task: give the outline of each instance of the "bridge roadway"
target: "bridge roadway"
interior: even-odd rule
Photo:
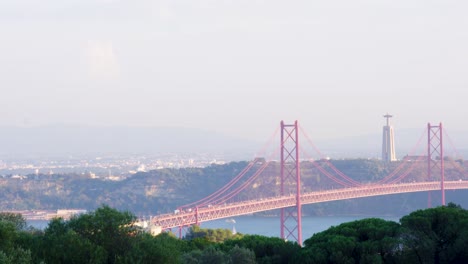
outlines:
[[[244,215],[258,212],[296,206],[296,199],[295,195],[287,196],[277,197],[233,203],[229,203],[221,205],[202,207],[171,214],[164,214],[153,217],[151,221],[154,225],[159,226],[164,230],[170,229],[175,227],[192,225],[207,221]],[[406,193],[440,190],[440,182],[417,182],[415,183],[405,183],[377,185],[373,184],[365,185],[358,187],[337,189],[322,191],[304,193],[300,196],[302,205],[309,204],[366,197]],[[468,181],[445,181],[445,190],[468,189]]]

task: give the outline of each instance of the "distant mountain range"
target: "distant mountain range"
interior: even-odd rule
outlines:
[[[108,153],[127,154],[186,153],[213,153],[225,155],[226,159],[240,160],[252,159],[255,152],[259,150],[264,143],[232,137],[211,131],[191,128],[163,127],[104,127],[65,125],[52,125],[36,127],[0,127],[0,156],[30,157],[39,155],[52,156],[58,155]],[[324,155],[334,158],[379,158],[381,149],[381,133],[324,140],[318,140],[313,142]],[[396,150],[398,158],[410,153],[422,135],[418,153],[410,154],[422,154],[427,145],[427,132],[415,129],[404,129],[395,131]],[[459,154],[463,155],[468,154],[468,133],[461,131],[450,133],[450,138],[445,137],[445,147],[447,155],[453,155],[451,140],[456,147]],[[303,138],[301,144],[314,159],[319,156],[312,151],[311,145]]]
[[[189,128],[153,127],[98,127],[88,126],[50,125],[52,126],[28,127],[0,127],[0,155],[28,156],[45,155],[57,155],[106,153],[129,154],[186,153],[218,153],[235,156],[244,153],[253,153],[255,147],[260,144],[249,141],[223,135],[215,132]]]

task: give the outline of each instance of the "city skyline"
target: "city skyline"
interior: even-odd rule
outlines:
[[[34,127],[55,124],[110,126],[179,127],[199,128],[245,139],[262,141],[270,136],[282,120],[288,123],[295,120],[317,140],[372,134],[381,130],[381,113],[391,112],[396,117],[393,124],[397,132],[409,128],[424,128],[428,122],[434,123],[443,122],[448,131],[468,131],[468,125],[462,121],[468,114],[463,95],[468,83],[468,34],[466,30],[468,23],[468,3],[456,1],[380,1],[300,1],[286,5],[279,1],[200,1],[196,2],[103,0],[69,1],[47,0],[41,2],[21,0],[0,2],[0,58],[0,86],[2,90],[0,101],[0,126]]]

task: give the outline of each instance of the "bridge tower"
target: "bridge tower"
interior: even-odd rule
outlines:
[[[433,176],[440,176],[441,186],[441,203],[444,207],[446,205],[445,198],[445,188],[444,183],[445,179],[444,172],[444,164],[443,141],[443,134],[442,123],[439,123],[439,125],[432,125],[428,123],[428,156],[428,180],[432,180]],[[428,192],[428,207],[431,207],[431,192]]]
[[[281,142],[280,146],[281,166],[280,196],[295,195],[296,207],[282,208],[280,212],[281,238],[287,240],[296,240],[302,247],[302,243],[301,200],[301,186],[300,171],[299,150],[298,127],[298,122],[296,121],[292,124],[286,124],[281,120]]]
[[[383,131],[382,150],[382,161],[387,162],[391,162],[396,160],[395,148],[394,143],[394,133],[393,126],[390,125],[389,120],[389,119],[393,117],[394,116],[387,114],[383,116],[386,120],[386,126],[383,127]]]

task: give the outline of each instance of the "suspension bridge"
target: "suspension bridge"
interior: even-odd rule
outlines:
[[[240,173],[224,186],[210,195],[198,201],[179,207],[174,213],[158,215],[152,218],[152,224],[159,227],[163,230],[178,228],[180,237],[184,227],[198,225],[202,222],[272,210],[280,210],[280,233],[282,238],[302,244],[302,206],[308,204],[394,194],[421,192],[428,192],[428,202],[429,206],[434,191],[440,192],[440,204],[445,205],[445,190],[468,189],[468,175],[461,164],[454,161],[445,159],[443,139],[445,134],[441,123],[437,125],[428,124],[427,128],[412,151],[414,153],[427,134],[427,146],[423,148],[423,155],[407,155],[392,172],[375,182],[369,183],[362,183],[348,176],[336,168],[329,160],[324,158],[317,160],[312,159],[300,160],[300,153],[307,155],[306,150],[299,143],[299,131],[303,134],[312,148],[318,153],[322,155],[296,121],[292,124],[286,124],[282,121],[280,125],[280,140],[279,149],[273,152],[272,156],[280,156],[279,162],[257,158],[250,162]],[[279,189],[279,195],[253,200],[237,201],[236,197],[247,188],[251,188],[262,174],[279,164],[279,173],[266,173],[267,177],[273,178],[275,184]],[[301,182],[301,169],[306,161],[316,172],[325,176],[328,181],[320,187],[314,186],[306,191]],[[450,168],[457,171],[457,176],[450,179],[445,179],[446,162],[451,162]],[[414,177],[416,168],[420,169],[422,164],[426,169],[423,176]]]

